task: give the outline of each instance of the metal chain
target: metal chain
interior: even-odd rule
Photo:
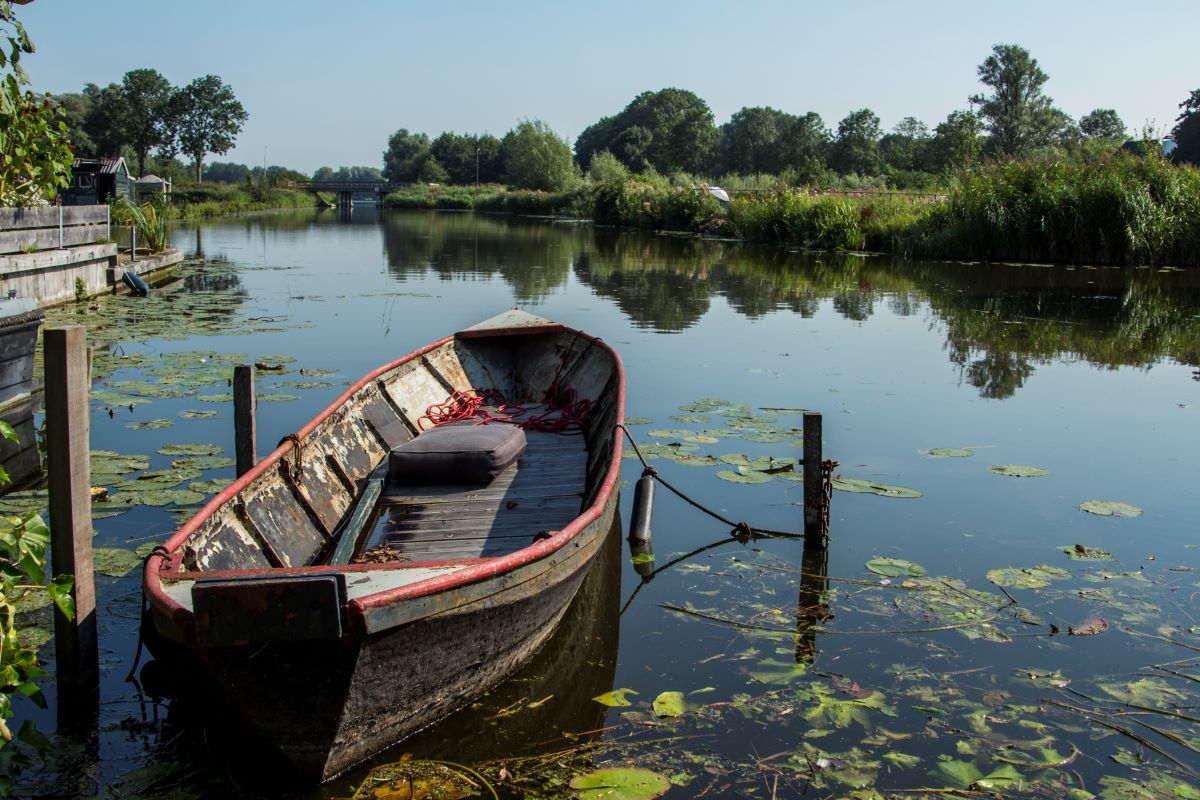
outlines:
[[[830,527],[830,514],[833,488],[832,481],[833,472],[839,464],[837,460],[826,459],[821,463],[822,483],[821,528],[820,534],[823,544],[828,544],[830,537],[829,531]]]

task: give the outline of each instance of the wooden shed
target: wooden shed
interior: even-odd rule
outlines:
[[[115,158],[76,158],[73,163],[71,185],[61,192],[62,205],[95,205],[109,202],[113,197],[124,197],[132,201],[136,200],[135,193],[135,182],[130,173],[123,157]]]

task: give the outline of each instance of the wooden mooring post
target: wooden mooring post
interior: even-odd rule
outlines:
[[[52,572],[56,575],[69,575],[73,580],[74,620],[55,609],[56,671],[59,727],[85,721],[97,713],[99,695],[98,638],[93,570],[89,430],[89,355],[84,326],[71,326],[44,331],[46,429]]]
[[[256,465],[256,435],[254,369],[253,365],[239,365],[235,367],[233,381],[233,397],[235,430],[236,474],[239,478]]]
[[[822,413],[807,411],[803,415],[802,439],[803,443],[804,531],[806,542],[820,542],[823,547],[822,521],[824,501],[824,490],[822,470]]]

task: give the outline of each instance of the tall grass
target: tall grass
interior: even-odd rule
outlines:
[[[149,201],[140,206],[132,204],[123,198],[113,206],[112,219],[118,224],[133,224],[136,228],[138,242],[152,253],[157,253],[166,249],[168,240],[168,224],[170,220],[170,209],[162,200]]]
[[[1044,261],[1106,265],[1200,265],[1200,169],[1175,166],[1156,156],[1142,158],[1123,154],[1093,163],[1054,161],[1018,161],[996,164],[963,173],[946,207],[933,217],[925,230],[914,230],[909,246],[921,254],[994,261]]]
[[[946,195],[794,189],[762,175],[731,181],[732,199],[724,211],[690,176],[663,177],[630,175],[577,189],[574,207],[589,207],[595,223],[644,228],[730,235],[751,241],[782,243],[810,248],[883,251],[902,255],[992,261],[1029,261],[1113,265],[1200,265],[1200,168],[1174,166],[1160,158],[1120,154],[1088,163],[1045,160],[1010,161],[983,165],[959,174]]]

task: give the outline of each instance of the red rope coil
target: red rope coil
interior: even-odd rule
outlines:
[[[525,430],[570,435],[582,434],[592,408],[592,400],[579,398],[576,389],[560,386],[557,381],[548,388],[543,403],[528,405],[507,404],[502,394],[494,390],[457,390],[442,403],[430,405],[423,416],[418,419],[417,427],[423,431],[427,420],[430,428],[473,419],[476,425],[499,423],[513,424]]]

